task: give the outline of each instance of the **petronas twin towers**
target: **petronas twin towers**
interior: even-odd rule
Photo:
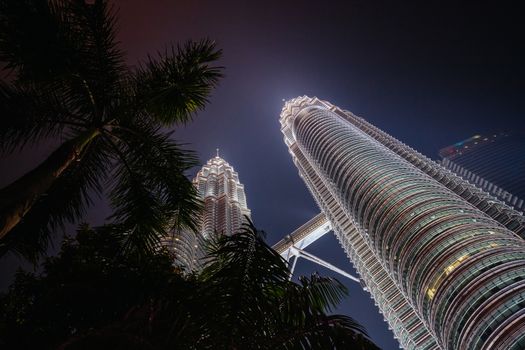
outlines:
[[[330,222],[341,244],[356,268],[362,280],[404,349],[525,349],[525,242],[522,238],[525,231],[524,219],[522,215],[360,118],[325,101],[304,96],[288,101],[283,108],[280,120],[285,142],[304,182]]]
[[[360,281],[373,299],[404,349],[485,350],[501,349],[510,350],[525,349],[525,216],[360,118],[325,101],[304,96],[286,102],[280,117],[281,129],[287,146],[301,177],[324,214],[275,246],[280,253],[292,248],[297,237],[310,243],[332,228],[358,273]],[[250,215],[242,185],[237,174],[229,164],[217,155],[200,170],[194,182],[205,205],[199,234],[183,232],[175,236],[174,246],[180,263],[191,269],[197,268],[204,238],[216,233],[231,233],[238,230],[245,215]]]

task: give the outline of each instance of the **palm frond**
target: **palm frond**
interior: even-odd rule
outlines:
[[[0,4],[0,61],[7,62],[7,69],[15,71],[19,79],[24,81],[43,82],[55,81],[73,72],[77,72],[81,64],[78,53],[85,35],[71,23],[72,18],[71,13],[68,9],[68,1],[55,1],[27,0],[13,1],[3,0]]]
[[[266,337],[270,336],[268,324],[270,320],[268,317],[278,304],[277,300],[288,280],[288,269],[283,259],[262,240],[262,235],[250,221],[242,227],[241,231],[230,236],[219,236],[209,253],[209,260],[197,277],[204,287],[198,291],[205,316],[202,321],[207,331],[206,335],[196,347],[206,348],[212,338],[213,343],[220,347],[229,348],[246,348],[249,342],[258,336],[262,337],[266,331]]]
[[[317,310],[322,311],[330,311],[342,301],[348,294],[348,288],[336,279],[321,276],[314,272],[309,278],[302,276],[299,278],[302,291],[307,298],[310,305]]]
[[[112,217],[132,231],[126,239],[132,244],[138,244],[152,250],[175,224],[177,229],[184,228],[195,230],[197,223],[196,219],[201,206],[194,187],[189,179],[185,175],[186,171],[197,164],[197,160],[193,153],[184,149],[170,138],[171,133],[162,133],[159,127],[154,127],[146,123],[138,123],[115,127],[107,137],[113,139],[113,146],[119,166],[114,178],[114,188],[111,194],[112,202],[116,212]],[[140,243],[143,238],[144,242]]]
[[[287,265],[283,258],[268,245],[263,239],[263,232],[258,230],[247,217],[247,222],[242,226],[241,231],[231,236],[221,236],[217,238],[217,243],[213,245],[208,253],[211,259],[210,264],[205,265],[200,277],[205,279],[211,276],[214,278],[225,278],[226,280],[231,276],[240,276],[240,278],[251,277],[245,283],[257,284],[263,287],[271,282],[278,284],[288,281],[289,274]]]
[[[196,348],[220,347],[225,348],[252,348],[255,344],[262,349],[338,349],[353,348],[357,345],[356,349],[377,349],[373,343],[368,340],[364,328],[349,317],[338,315],[326,315],[326,311],[340,301],[347,293],[346,288],[336,280],[315,275],[308,278],[301,278],[300,284],[288,281],[289,271],[283,259],[265,243],[252,223],[248,222],[238,234],[218,237],[210,247],[209,260],[196,279],[203,285],[195,291],[199,298],[199,305],[195,313],[203,312],[202,318],[198,318],[201,325],[199,343],[193,344]]]
[[[23,0],[17,1],[1,0],[0,5],[0,60],[7,63],[7,69],[13,70],[23,82],[45,83],[68,80],[72,78],[106,78],[109,73],[121,72],[115,68],[123,65],[123,54],[116,43],[116,10],[105,1],[97,0],[92,5],[83,1],[43,0]]]
[[[82,127],[84,122],[75,116],[65,104],[63,98],[52,91],[38,91],[32,87],[16,84],[8,84],[4,82],[0,82],[0,152],[5,152],[7,153],[24,148],[26,145],[30,145],[51,137],[57,137],[65,130],[72,127]]]
[[[364,328],[352,318],[344,315],[318,315],[309,319],[307,323],[302,326],[289,328],[285,326],[281,327],[270,343],[270,347],[276,347],[282,349],[316,349],[320,350],[329,349],[345,349],[368,350],[380,350],[367,336]]]
[[[41,91],[53,91],[70,111],[81,116],[85,123],[90,122],[98,126],[109,115],[114,114],[112,108],[119,99],[123,76],[127,74],[128,70],[124,62],[124,56],[116,40],[116,10],[105,1],[95,1],[93,5],[82,1],[38,0],[0,1],[0,60],[7,63],[6,68],[14,73],[14,80],[23,85],[35,86]]]
[[[114,175],[119,179],[114,181],[114,186],[110,194],[112,204],[114,211],[110,217],[124,234],[123,237],[123,245],[125,250],[129,252],[150,252],[154,250],[159,246],[160,240],[166,233],[167,225],[169,218],[163,205],[155,190],[144,176],[130,165],[120,163]]]
[[[108,174],[110,165],[107,160],[109,150],[107,145],[102,138],[96,138],[87,146],[77,162],[67,169],[45,195],[41,196],[23,220],[0,242],[0,256],[11,251],[19,254],[34,262],[38,256],[45,252],[52,234],[63,229],[64,224],[75,222],[83,216],[88,206],[92,204],[93,197],[102,195],[103,188],[103,180]]]
[[[113,118],[115,106],[122,98],[122,89],[127,87],[124,78],[130,71],[125,64],[123,51],[119,47],[116,37],[117,13],[114,6],[107,1],[96,0],[93,4],[89,4],[84,1],[73,1],[68,5],[72,14],[72,21],[74,26],[83,30],[85,37],[79,52],[83,65],[79,69],[75,79],[71,83],[72,92],[79,98],[78,106],[92,106],[87,112],[93,116],[93,122],[98,125],[107,118]]]
[[[183,46],[172,47],[163,53],[158,53],[157,57],[149,56],[147,61],[138,68],[135,74],[137,103],[139,108],[143,108],[152,116],[165,125],[170,125],[177,122],[186,122],[192,119],[195,112],[204,108],[211,92],[222,76],[222,67],[210,65],[221,57],[221,52],[211,40],[203,40],[198,42],[189,41]]]

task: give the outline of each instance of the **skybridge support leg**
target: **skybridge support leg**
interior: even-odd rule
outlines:
[[[299,257],[296,255],[294,255],[293,258],[294,259],[292,265],[290,269],[290,278],[288,279],[291,279],[293,275],[293,273],[295,269],[296,264]]]
[[[361,283],[360,279],[333,265],[325,261],[314,255],[296,247],[292,245],[291,250],[292,254],[296,257],[292,265],[291,274],[293,274],[297,260],[300,257],[304,258],[317,264],[327,268],[345,277],[350,279],[355,282]]]

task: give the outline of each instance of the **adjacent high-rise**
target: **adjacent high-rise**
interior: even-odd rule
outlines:
[[[468,139],[444,148],[439,151],[442,165],[511,206],[520,211],[525,211],[525,135],[517,133],[500,132],[490,135],[475,135]]]
[[[525,349],[525,242],[521,237],[525,230],[525,222],[522,215],[364,120],[325,101],[304,96],[285,102],[280,119],[284,138],[300,175],[331,224],[340,242],[400,343],[406,349]]]
[[[247,206],[244,186],[240,183],[238,174],[229,163],[220,157],[217,149],[217,156],[209,160],[198,172],[193,182],[204,205],[199,224],[199,232],[194,233],[186,230],[175,232],[168,245],[173,249],[177,264],[191,271],[200,267],[200,259],[204,256],[203,246],[206,240],[218,234],[230,235],[239,231],[246,217],[250,217],[251,213]]]

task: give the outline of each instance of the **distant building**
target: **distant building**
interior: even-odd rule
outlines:
[[[524,212],[525,204],[525,136],[520,134],[502,133],[490,135],[476,135],[466,140],[447,147],[440,150],[441,164],[455,173],[518,210]]]
[[[404,349],[431,350],[452,350],[525,349],[525,241],[518,236],[524,232],[523,216],[481,190],[359,117],[326,101],[304,96],[287,101],[282,110],[280,120],[285,142],[302,179],[321,209],[370,294]]]
[[[217,150],[217,156],[208,161],[197,174],[193,181],[199,196],[203,200],[204,208],[200,220],[199,232],[190,232],[186,230],[175,232],[166,245],[173,251],[177,264],[189,271],[197,269],[200,265],[200,260],[204,255],[204,245],[206,241],[216,235],[231,235],[239,231],[245,220],[245,216],[250,217],[251,213],[247,206],[244,186],[240,183],[238,174],[229,163],[220,157]]]

